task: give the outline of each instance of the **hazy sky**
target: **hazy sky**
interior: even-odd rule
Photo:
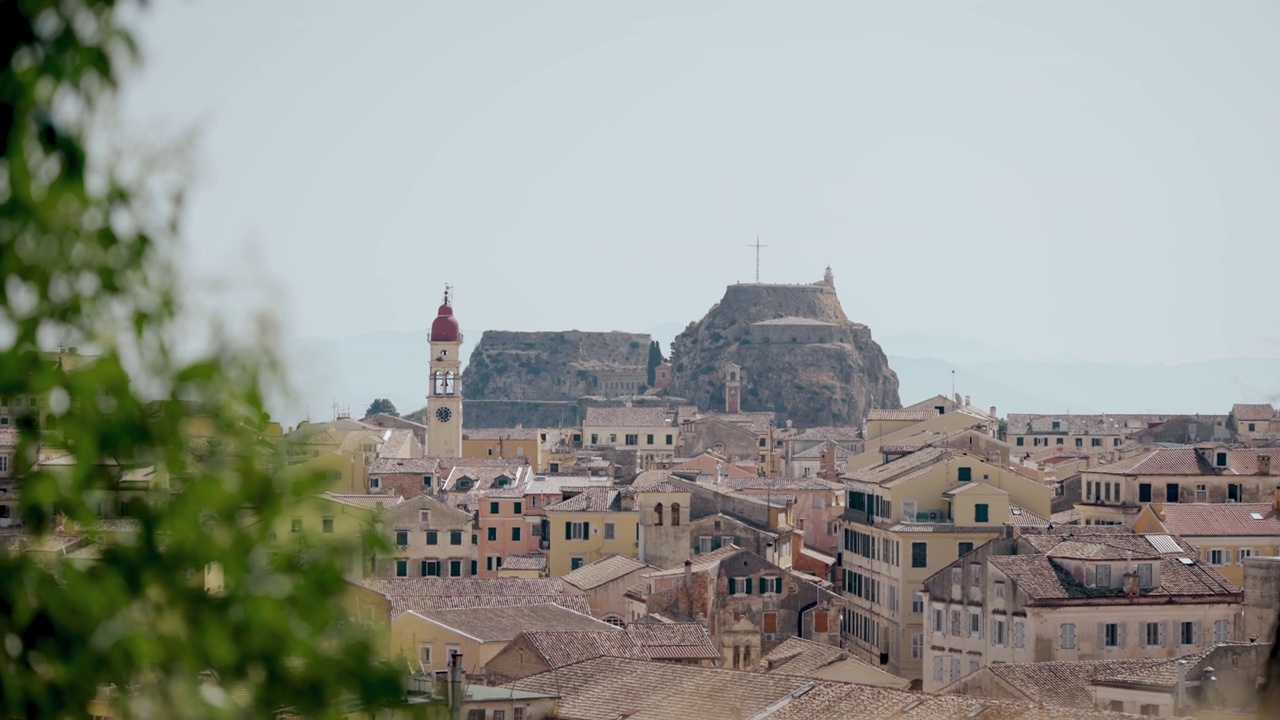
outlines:
[[[764,241],[762,280],[812,283],[830,263],[846,312],[881,336],[910,330],[975,338],[1031,356],[1065,353],[1096,360],[1178,362],[1226,355],[1280,355],[1280,330],[1273,317],[1276,268],[1280,263],[1280,4],[1273,2],[650,2],[154,2],[140,33],[147,63],[126,94],[127,114],[140,131],[197,129],[199,168],[186,225],[186,256],[199,285],[226,280],[219,308],[232,317],[271,304],[293,335],[329,337],[427,327],[446,281],[457,286],[456,308],[471,345],[485,329],[647,329],[701,317],[729,283],[753,278],[755,234]]]

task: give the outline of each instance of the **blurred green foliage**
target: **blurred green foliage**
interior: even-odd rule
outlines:
[[[117,488],[123,471],[152,468],[159,491],[128,509],[138,531],[101,547],[97,561],[73,562],[65,556],[0,550],[0,717],[83,717],[102,687],[115,686],[115,712],[124,717],[267,717],[287,706],[308,717],[335,717],[354,703],[373,707],[401,696],[398,674],[375,660],[376,650],[359,625],[346,624],[337,601],[344,587],[336,559],[350,548],[318,544],[284,553],[273,547],[270,529],[296,498],[319,491],[320,480],[282,484],[275,479],[276,449],[265,438],[263,388],[278,381],[276,363],[264,350],[221,344],[214,355],[180,362],[173,351],[180,313],[171,248],[177,239],[182,184],[160,181],[100,147],[97,124],[110,110],[120,79],[137,58],[124,18],[137,4],[86,0],[5,0],[0,3],[0,204],[0,396],[38,398],[39,410],[23,419],[14,467],[20,480],[21,517],[33,539],[95,522],[98,502]],[[96,347],[102,357],[73,371],[38,350],[52,341]],[[35,465],[39,447],[69,454],[75,461],[57,472]],[[222,571],[224,592],[205,592],[205,569]],[[187,421],[195,412],[209,423],[197,436]]]

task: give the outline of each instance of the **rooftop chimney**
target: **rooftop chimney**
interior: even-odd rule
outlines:
[[[989,415],[994,418],[997,417],[997,406],[993,405],[990,406]]]
[[[692,563],[690,559],[686,559],[684,562],[684,581],[686,589],[691,589],[692,581]]]
[[[1269,454],[1258,454],[1256,457],[1257,473],[1260,475],[1271,475],[1271,459]]]

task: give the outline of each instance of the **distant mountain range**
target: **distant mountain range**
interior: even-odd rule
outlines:
[[[1069,358],[1023,359],[1010,352],[990,348],[978,340],[929,335],[913,331],[878,338],[900,380],[900,396],[904,405],[939,393],[950,394],[955,370],[955,390],[983,408],[994,404],[1001,415],[1011,412],[1043,412],[1184,413],[1225,414],[1235,402],[1272,402],[1280,398],[1280,358],[1238,357],[1168,366],[1088,362]],[[296,397],[272,401],[273,415],[288,426],[307,416],[317,421],[333,418],[335,403],[358,418],[375,397],[389,397],[402,413],[416,409],[425,404],[428,336],[426,329],[415,332],[382,331],[339,340],[302,338],[287,342],[281,350]],[[648,331],[668,350],[670,339],[685,326],[666,322]]]

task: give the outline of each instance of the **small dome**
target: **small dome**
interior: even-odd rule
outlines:
[[[461,336],[459,324],[453,313],[451,305],[447,302],[439,307],[437,318],[432,322],[430,337],[431,342],[460,342]]]

